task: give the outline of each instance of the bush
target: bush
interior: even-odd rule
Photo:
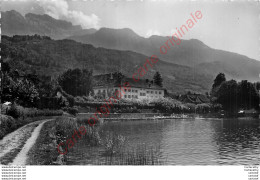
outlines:
[[[11,116],[1,115],[0,114],[1,119],[0,120],[0,139],[1,139],[7,134],[11,132],[16,129],[17,125],[16,127],[16,123],[15,118],[14,120]]]
[[[153,100],[151,103],[155,105],[155,109],[159,110],[160,112],[167,113],[179,112],[180,111],[183,109],[183,104],[179,101],[175,99],[167,98],[161,98],[159,99]]]
[[[79,111],[77,107],[75,106],[73,107],[67,107],[62,109],[67,112],[69,112],[67,113],[74,115],[75,117],[78,112],[79,114]]]
[[[58,88],[57,86],[57,91],[59,91],[62,95],[63,96],[67,99],[68,102],[70,107],[73,107],[75,103],[75,100],[73,96],[69,94],[68,94],[59,86]]]
[[[75,102],[81,103],[85,103],[86,101],[83,97],[79,96],[78,96],[74,98]]]
[[[18,118],[20,115],[19,111],[16,105],[16,104],[13,103],[9,109],[7,111],[7,115],[12,116],[14,118]]]
[[[26,117],[30,117],[47,116],[59,116],[63,114],[63,111],[61,110],[57,110],[43,109],[29,108],[25,108],[21,106],[19,106],[15,104],[14,104],[8,109],[6,114],[13,117],[13,118],[17,118],[16,119],[21,117],[25,118]]]
[[[120,113],[141,113],[141,110],[139,109],[135,106],[131,107],[127,107],[123,108],[124,107],[121,108],[117,108],[119,109],[115,110],[115,112]]]

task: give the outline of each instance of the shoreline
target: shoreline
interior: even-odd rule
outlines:
[[[212,115],[213,116],[202,114],[176,114],[166,115],[162,113],[112,113],[114,114],[110,114],[110,117],[100,118],[100,121],[101,123],[109,121],[126,121],[130,120],[134,121],[141,120],[155,120],[174,119],[218,119],[222,119],[220,120],[227,119],[234,119],[234,118],[242,120],[243,119],[260,119],[252,116],[240,117],[216,116]],[[84,120],[88,118],[90,116],[94,114],[95,113],[80,113],[75,117],[78,119]]]

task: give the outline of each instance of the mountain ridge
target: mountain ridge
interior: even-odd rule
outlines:
[[[182,39],[180,45],[175,44],[168,49],[166,54],[160,54],[160,46],[164,45],[168,38],[162,36],[154,35],[147,38],[140,36],[131,29],[127,28],[118,29],[106,28],[102,28],[98,30],[94,29],[83,29],[79,26],[75,26],[70,22],[55,19],[47,15],[38,15],[31,13],[29,13],[23,16],[18,12],[13,10],[11,11],[2,12],[2,34],[5,34],[9,36],[18,34],[25,35],[39,34],[42,35],[49,36],[54,39],[71,39],[84,44],[90,44],[98,48],[96,49],[103,48],[114,50],[126,51],[138,53],[149,57],[156,54],[162,60],[171,63],[175,66],[180,65],[190,67],[193,72],[198,71],[206,76],[215,77],[220,72],[225,73],[227,77],[238,80],[246,79],[250,81],[259,81],[260,67],[260,62],[240,54],[214,49],[208,46],[201,41],[196,39],[186,40]],[[169,75],[174,81],[175,76]]]
[[[41,14],[28,13],[23,16],[18,12],[14,10],[9,10],[11,11],[1,12],[1,14],[2,34],[10,36],[15,35],[32,35],[37,34],[45,36],[49,36],[54,39],[62,39],[76,34],[79,35],[90,34],[96,32],[96,29],[90,28],[92,29],[84,29],[79,25],[74,25],[70,22],[64,20],[60,20],[53,18],[50,16],[46,14],[40,15]]]
[[[98,31],[92,34],[79,36],[73,36],[68,38],[83,43],[91,44],[97,47],[102,47],[111,49],[124,50],[128,50],[150,56],[154,54],[160,58],[168,62],[187,66],[191,67],[195,67],[199,68],[199,66],[207,64],[212,67],[212,75],[214,76],[221,70],[217,68],[219,67],[214,67],[214,63],[217,61],[223,65],[229,67],[230,69],[226,68],[224,73],[234,79],[247,79],[251,81],[255,81],[259,80],[260,68],[260,61],[253,59],[247,57],[238,53],[230,52],[222,50],[214,49],[208,46],[201,41],[196,39],[186,40],[182,39],[179,45],[175,44],[167,49],[167,53],[163,55],[160,51],[160,47],[163,45],[166,46],[165,43],[169,39],[166,37],[154,35],[147,38],[142,37],[138,38],[132,38],[133,35],[125,36],[118,36],[118,31],[124,31],[124,29],[115,30],[111,35],[111,29],[109,30],[109,34],[104,31],[107,29],[103,29],[101,34],[98,29]],[[233,75],[241,73],[241,74],[238,78]],[[210,74],[205,68],[205,73]],[[231,70],[237,73],[230,73]],[[199,69],[203,72],[203,67]],[[127,34],[122,32],[121,32],[121,34]]]

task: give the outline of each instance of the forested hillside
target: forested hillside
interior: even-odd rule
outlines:
[[[2,60],[9,63],[14,69],[18,69],[19,71],[33,73],[43,75],[50,75],[54,78],[59,76],[61,73],[70,68],[83,68],[92,69],[94,74],[98,74],[111,72],[120,71],[127,76],[132,77],[133,73],[138,72],[138,68],[144,65],[145,62],[148,57],[138,53],[127,51],[112,50],[103,48],[96,48],[91,45],[79,43],[72,40],[53,40],[48,37],[44,37],[36,35],[34,36],[13,36],[15,37],[2,36],[2,42],[1,46],[2,50]],[[209,75],[201,73],[198,69],[166,62],[161,60],[159,60],[154,66],[154,67],[147,70],[147,74],[142,78],[152,78],[156,71],[160,72],[164,81],[164,85],[169,91],[176,92],[192,91],[201,92],[209,90],[213,77]]]

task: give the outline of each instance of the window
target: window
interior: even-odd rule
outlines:
[[[155,91],[155,94],[157,94],[157,91]]]
[[[98,90],[98,93],[101,93],[101,90]]]
[[[151,94],[153,94],[153,91],[151,91]]]
[[[103,93],[105,93],[105,90],[103,90]]]
[[[140,93],[140,96],[146,96],[146,93]]]
[[[161,94],[161,91],[158,93]]]
[[[132,92],[135,92],[135,90],[132,90]]]
[[[134,95],[132,95],[132,98],[134,98]]]
[[[131,89],[128,89],[128,92],[131,92]]]
[[[127,98],[127,95],[124,95],[124,98]]]
[[[131,95],[128,95],[128,98],[131,98]]]
[[[146,92],[149,93],[149,91]]]
[[[136,93],[139,91],[135,90]]]
[[[136,94],[135,97],[136,98],[138,98]]]

